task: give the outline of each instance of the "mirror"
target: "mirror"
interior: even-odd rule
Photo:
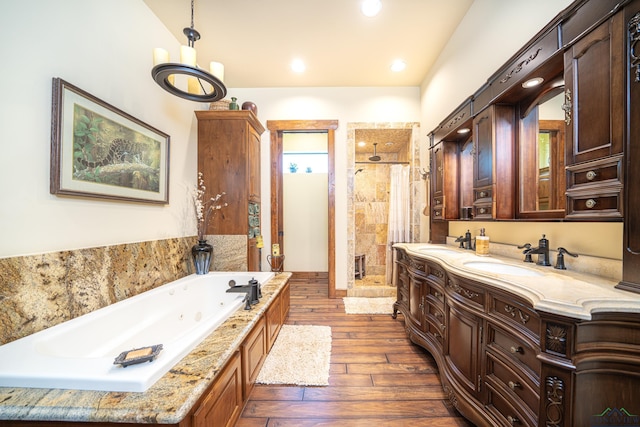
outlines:
[[[520,119],[519,158],[519,216],[523,218],[530,217],[564,217],[565,203],[565,191],[566,183],[564,167],[565,135],[564,112],[562,108],[564,101],[564,86],[555,86],[539,94],[525,111],[525,115]]]

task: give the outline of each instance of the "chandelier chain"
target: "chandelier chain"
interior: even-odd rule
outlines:
[[[194,0],[191,0],[191,29],[195,28],[194,27]]]

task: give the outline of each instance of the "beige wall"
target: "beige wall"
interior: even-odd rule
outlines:
[[[498,0],[475,1],[437,61],[434,68],[426,77],[421,87],[422,99],[422,126],[428,132],[433,129],[462,102],[476,91],[499,68],[557,14],[570,4],[571,0],[508,1]],[[544,232],[547,236],[553,249],[561,246],[578,253],[617,259],[622,259],[622,223],[508,222],[451,222],[450,235],[462,235],[468,228],[475,236],[480,227],[485,227],[492,241],[516,245],[527,243],[535,244]],[[427,231],[428,217],[423,216],[423,231]],[[427,154],[423,148],[423,163],[428,161]],[[423,233],[422,241],[428,240],[428,235]]]
[[[39,253],[195,235],[195,222],[191,204],[187,197],[187,189],[196,183],[196,124],[193,112],[195,104],[164,92],[151,78],[152,48],[164,46],[177,56],[179,43],[140,0],[87,1],[83,0],[11,0],[1,2],[0,25],[5,36],[15,35],[14,39],[5,37],[0,47],[4,65],[0,82],[0,115],[2,122],[0,129],[0,258]],[[59,77],[171,136],[169,204],[165,206],[53,196],[49,192],[52,77]]]

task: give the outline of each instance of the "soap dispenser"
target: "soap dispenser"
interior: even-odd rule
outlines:
[[[481,227],[480,231],[480,235],[476,237],[475,244],[476,251],[476,255],[481,256],[489,256],[489,246],[490,238],[485,235],[485,229]]]

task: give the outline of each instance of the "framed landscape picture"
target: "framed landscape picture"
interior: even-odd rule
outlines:
[[[111,199],[148,203],[167,204],[169,200],[169,136],[65,81],[54,77],[53,82],[50,189],[51,194]]]

